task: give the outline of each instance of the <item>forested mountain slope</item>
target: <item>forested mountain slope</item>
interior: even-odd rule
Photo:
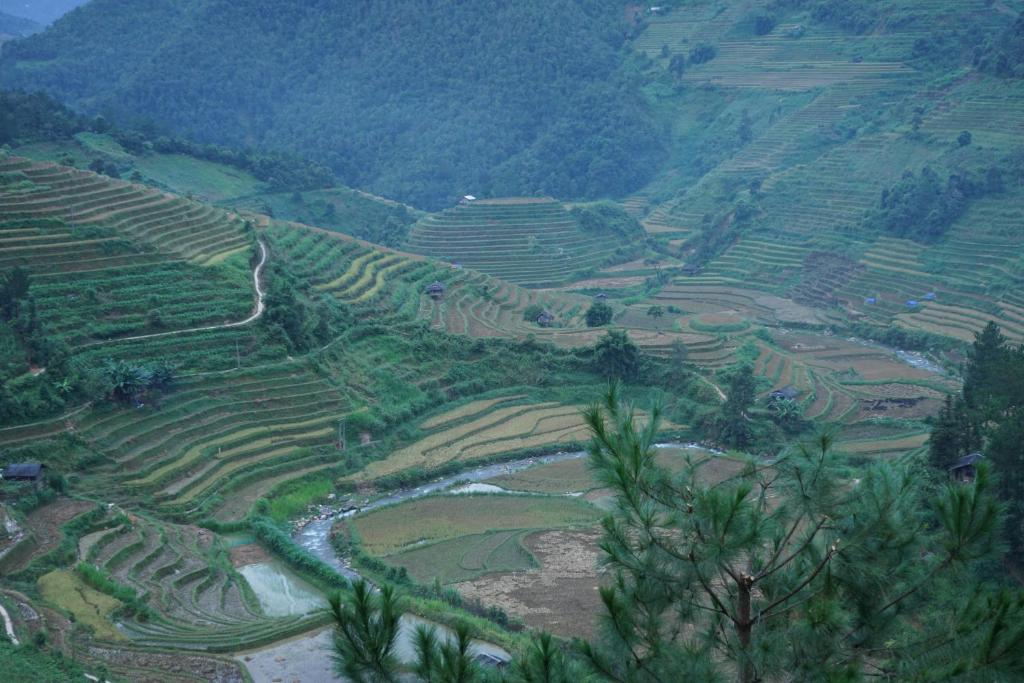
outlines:
[[[84,4],[89,0],[11,0],[3,4],[3,10],[9,14],[30,20],[35,23],[43,25],[49,24],[77,7]]]
[[[27,36],[43,28],[34,21],[0,11],[0,42],[13,37]]]
[[[0,83],[8,87],[43,88],[83,111],[108,113],[125,122],[144,118],[199,140],[298,152],[330,165],[346,183],[434,209],[467,192],[485,196],[544,194],[567,198],[622,194],[648,181],[661,155],[661,139],[638,89],[621,76],[621,48],[628,26],[615,4],[580,0],[554,4],[533,0],[527,2],[427,3],[405,0],[389,3],[277,2],[271,12],[257,0],[129,3],[117,0],[97,0],[59,22],[42,35],[5,47],[0,65]]]

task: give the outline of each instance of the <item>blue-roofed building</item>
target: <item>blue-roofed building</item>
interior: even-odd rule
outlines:
[[[5,467],[2,472],[2,478],[7,481],[26,481],[37,482],[42,480],[46,466],[39,463],[15,463]]]

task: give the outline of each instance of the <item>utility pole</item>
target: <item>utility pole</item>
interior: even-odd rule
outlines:
[[[236,369],[240,369],[240,360],[239,343],[237,337],[235,341],[236,353]]]
[[[339,421],[338,430],[338,442],[340,450],[344,451],[347,450],[347,442],[345,430],[346,424],[346,419],[342,417]]]

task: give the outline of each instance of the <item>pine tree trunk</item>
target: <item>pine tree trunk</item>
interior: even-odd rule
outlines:
[[[740,644],[742,648],[740,666],[740,683],[755,683],[755,672],[751,655],[752,626],[751,615],[751,597],[752,581],[751,577],[741,575],[738,584],[738,605],[736,625]]]

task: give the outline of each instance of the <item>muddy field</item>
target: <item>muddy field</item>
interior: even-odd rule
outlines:
[[[229,554],[232,564],[236,569],[245,566],[255,564],[268,562],[271,558],[270,554],[261,546],[256,543],[247,543],[230,548]]]

